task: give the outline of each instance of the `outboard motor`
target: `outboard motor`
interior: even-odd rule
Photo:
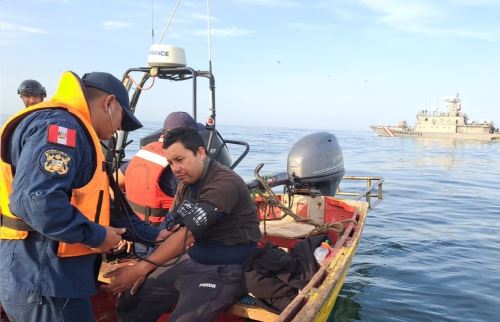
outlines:
[[[306,136],[297,141],[293,146],[288,155],[287,168],[287,172],[290,179],[294,181],[296,193],[311,194],[315,190],[319,190],[322,195],[334,196],[338,186],[345,172],[344,168],[342,151],[335,136],[327,132],[318,132]]]

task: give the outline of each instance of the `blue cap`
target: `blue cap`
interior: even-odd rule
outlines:
[[[82,81],[86,87],[91,87],[96,88],[114,96],[120,104],[124,112],[124,117],[122,121],[121,129],[127,131],[133,131],[142,127],[143,126],[139,120],[135,117],[130,107],[128,93],[122,82],[114,76],[108,73],[102,72],[94,72],[90,73],[83,74]]]
[[[198,129],[198,126],[194,119],[188,113],[180,111],[181,112],[173,112],[169,114],[166,118],[164,122],[163,129],[165,130],[169,130],[179,128],[183,128]]]
[[[206,128],[205,125],[201,124],[203,123],[197,122],[197,125],[198,131],[205,131]]]

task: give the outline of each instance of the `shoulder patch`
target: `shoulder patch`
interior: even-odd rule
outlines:
[[[39,164],[41,168],[46,174],[57,177],[61,177],[67,175],[71,167],[72,163],[72,157],[65,152],[57,149],[47,149],[40,154],[39,160]]]
[[[48,142],[51,143],[67,146],[72,148],[76,147],[76,130],[53,124],[50,124],[48,128]]]

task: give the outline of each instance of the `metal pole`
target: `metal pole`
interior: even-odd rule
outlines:
[[[181,1],[182,0],[178,0],[171,15],[165,28],[158,42],[158,45],[162,41],[165,34],[168,29],[171,22],[172,21],[176,11]]]

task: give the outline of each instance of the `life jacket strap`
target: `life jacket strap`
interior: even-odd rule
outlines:
[[[0,212],[0,226],[12,229],[18,231],[35,231],[32,227],[27,224],[22,220],[21,219],[8,216],[4,215]]]
[[[150,217],[158,217],[162,218],[163,217],[168,213],[168,209],[160,208],[153,208],[146,206],[140,205],[130,201],[128,201],[131,207],[134,212],[145,215],[147,221]]]

